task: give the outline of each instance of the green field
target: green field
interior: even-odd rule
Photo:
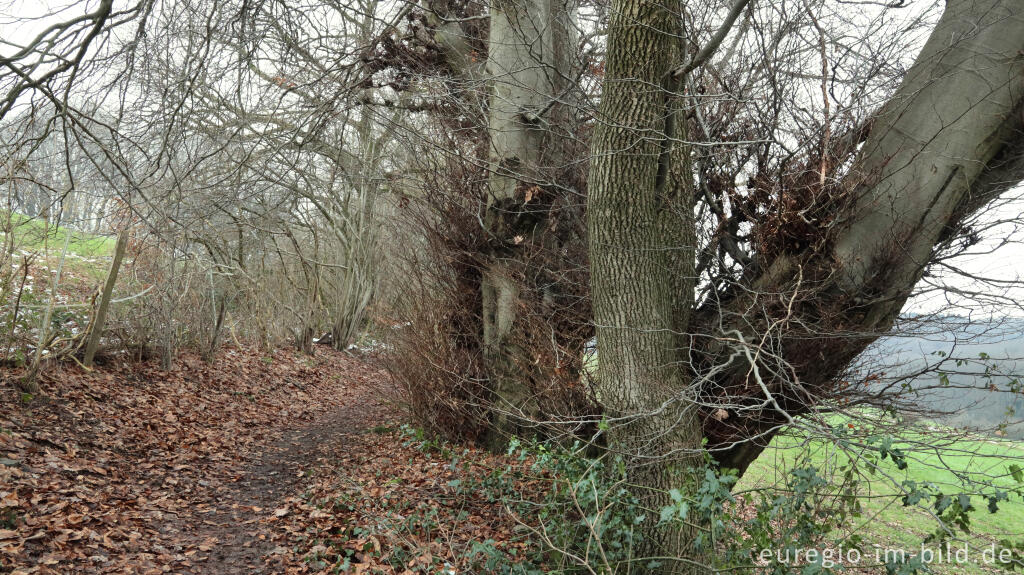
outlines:
[[[41,218],[32,218],[15,213],[10,215],[11,226],[15,241],[15,248],[30,251],[41,251],[45,248],[48,253],[60,253],[69,234],[68,252],[83,257],[104,257],[112,254],[116,241],[113,237],[101,236],[75,230],[61,226],[48,226]],[[6,222],[8,214],[0,211],[0,221]]]
[[[960,436],[953,430],[932,425],[932,432],[903,431],[903,441],[893,445],[905,452],[907,467],[901,471],[892,460],[878,461],[875,473],[867,472],[873,466],[861,461],[859,494],[863,512],[861,517],[851,519],[843,528],[845,534],[860,534],[866,542],[865,549],[875,545],[887,549],[919,550],[926,537],[938,529],[938,522],[921,506],[905,507],[901,501],[901,485],[906,481],[935,484],[944,494],[972,494],[971,503],[977,509],[971,513],[970,534],[958,534],[959,541],[951,544],[955,550],[968,545],[971,564],[933,566],[934,571],[950,573],[976,573],[1005,572],[997,567],[980,565],[981,551],[1003,538],[1024,539],[1024,502],[1017,494],[999,503],[997,513],[987,511],[987,500],[977,493],[991,493],[993,489],[1021,487],[1011,476],[1010,465],[1024,466],[1024,445],[1016,441]],[[850,462],[851,454],[837,449],[834,442],[822,439],[809,439],[804,434],[789,434],[775,438],[768,449],[755,461],[737,486],[737,491],[784,484],[786,474],[797,465],[811,465],[823,470],[833,470],[838,481],[840,467]],[[921,505],[929,505],[932,500],[924,500]]]

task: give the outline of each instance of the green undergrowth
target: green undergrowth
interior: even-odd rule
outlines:
[[[615,573],[638,567],[655,568],[665,559],[636,557],[645,527],[699,526],[694,544],[717,568],[729,572],[815,575],[848,572],[841,553],[857,550],[857,569],[906,575],[944,570],[942,566],[927,565],[916,549],[953,547],[983,533],[983,544],[1020,562],[1024,549],[1011,530],[1021,524],[1024,477],[1016,466],[998,474],[998,462],[1012,446],[979,443],[977,451],[993,458],[992,467],[973,466],[969,455],[939,451],[929,460],[926,448],[844,425],[834,425],[830,442],[794,433],[780,436],[739,482],[734,472],[709,466],[689,473],[702,478],[693,489],[668,490],[669,504],[659,509],[644,508],[630,484],[624,461],[612,455],[591,459],[581,447],[514,441],[505,457],[480,465],[487,456],[433,438],[407,426],[401,432],[402,442],[428,457],[447,480],[426,499],[407,496],[417,482],[377,471],[384,486],[394,488],[383,496],[360,487],[329,503],[327,510],[349,517],[344,536],[334,540],[333,549],[320,543],[313,561],[326,563],[328,556],[342,572],[367,553],[398,571],[436,572],[440,569],[513,575]],[[483,513],[491,524],[511,524],[454,546],[452,533]],[[944,572],[987,572],[1013,567],[1014,563],[982,565],[953,565]],[[935,469],[937,462],[967,464],[967,477],[950,465],[944,476]],[[903,557],[877,551],[889,548],[909,551]],[[976,560],[985,548],[975,547],[971,558]]]

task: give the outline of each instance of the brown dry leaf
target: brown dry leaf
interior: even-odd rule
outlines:
[[[0,530],[0,572],[101,573],[189,572],[187,558],[204,562],[217,544],[201,534],[225,534],[241,544],[222,546],[230,556],[243,544],[263,540],[276,542],[284,536],[275,525],[261,523],[259,513],[264,509],[288,509],[297,503],[279,500],[255,505],[238,498],[237,517],[224,513],[223,497],[241,497],[228,489],[234,479],[241,489],[259,490],[246,484],[250,468],[284,432],[299,429],[360,394],[373,370],[343,354],[325,349],[312,359],[290,350],[276,350],[268,363],[265,350],[228,348],[213,365],[189,354],[180,355],[175,371],[162,371],[156,362],[130,363],[116,360],[88,373],[73,365],[57,365],[40,376],[41,385],[53,401],[25,406],[13,386],[0,383],[0,457],[19,462],[18,468],[0,464],[0,510],[15,509],[17,522],[13,528]],[[289,485],[303,480],[294,470],[315,467],[313,459],[265,481]],[[289,551],[274,572],[308,572],[305,562]],[[204,572],[218,572],[220,566],[211,563]],[[57,570],[44,569],[56,560]]]

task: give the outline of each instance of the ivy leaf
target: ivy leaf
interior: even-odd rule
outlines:
[[[669,521],[672,518],[676,511],[676,508],[672,506],[666,506],[661,509],[660,516],[660,521],[664,523]]]
[[[1015,464],[1010,464],[1009,469],[1010,473],[1013,479],[1019,483],[1024,483],[1024,470],[1019,466]]]
[[[685,520],[688,516],[689,504],[685,502],[681,502],[678,507],[678,511],[680,518]]]

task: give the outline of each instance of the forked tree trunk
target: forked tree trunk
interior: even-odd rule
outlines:
[[[365,324],[368,308],[375,295],[380,275],[381,256],[379,252],[381,232],[377,203],[380,187],[376,174],[383,158],[381,150],[389,136],[387,132],[383,135],[375,136],[368,106],[364,106],[357,127],[360,146],[360,167],[362,171],[356,206],[346,201],[344,217],[346,237],[344,243],[342,262],[346,268],[340,270],[335,280],[339,284],[333,294],[330,306],[333,317],[331,327],[332,346],[337,350],[346,350],[350,344],[354,343]],[[371,22],[368,16],[366,26]],[[369,37],[368,28],[364,34]]]
[[[592,148],[588,206],[593,307],[600,345],[599,387],[612,427],[609,446],[639,461],[675,450],[690,454],[700,450],[702,432],[719,464],[744,470],[762,450],[774,431],[833,391],[835,380],[856,356],[881,333],[889,329],[938,246],[951,236],[963,219],[1024,178],[1024,17],[1016,0],[948,0],[945,14],[896,94],[875,117],[872,129],[846,181],[834,191],[835,221],[820,241],[799,253],[782,253],[763,263],[760,274],[736,289],[732,300],[718,302],[688,322],[682,309],[693,305],[693,289],[677,269],[692,270],[693,233],[686,223],[665,227],[661,209],[674,200],[659,193],[658,146],[648,134],[665,133],[665,85],[680,6],[661,0],[618,0],[613,3],[604,91]],[[658,487],[694,488],[697,479],[687,475],[685,459],[666,458],[644,471],[633,471],[634,482],[652,489],[653,512],[660,503]],[[748,361],[736,361],[741,339],[754,342],[768,337],[776,360],[786,361],[791,380],[762,379]],[[648,528],[639,555],[686,557],[691,550],[690,532]],[[717,375],[698,391],[682,365],[691,351],[702,376]],[[664,563],[659,572],[701,572],[699,551],[687,561]],[[677,335],[688,331],[712,336],[690,346]],[[682,223],[690,212],[682,208],[676,214]],[[693,398],[700,394],[701,414]],[[675,160],[669,167],[685,172]],[[684,254],[674,262],[669,254]]]
[[[721,336],[700,350],[705,366],[722,365],[736,348],[719,343],[742,333],[750,343],[767,336],[792,375],[787,381],[763,381],[778,407],[756,408],[765,403],[765,395],[750,397],[749,389],[758,389],[748,363],[740,362],[722,372],[705,392],[708,403],[725,405],[729,415],[721,420],[705,417],[705,435],[720,464],[743,471],[761,453],[775,432],[791,418],[808,411],[818,402],[841,391],[834,386],[852,361],[893,324],[938,247],[954,236],[963,220],[1024,179],[1024,13],[1018,0],[948,0],[945,12],[894,96],[875,114],[869,135],[847,177],[829,195],[844,198],[823,241],[799,253],[784,253],[765,263],[761,274],[743,287],[734,299],[702,312],[698,331]],[[768,325],[786,325],[784,330],[768,334]],[[737,405],[736,397],[748,397]]]

